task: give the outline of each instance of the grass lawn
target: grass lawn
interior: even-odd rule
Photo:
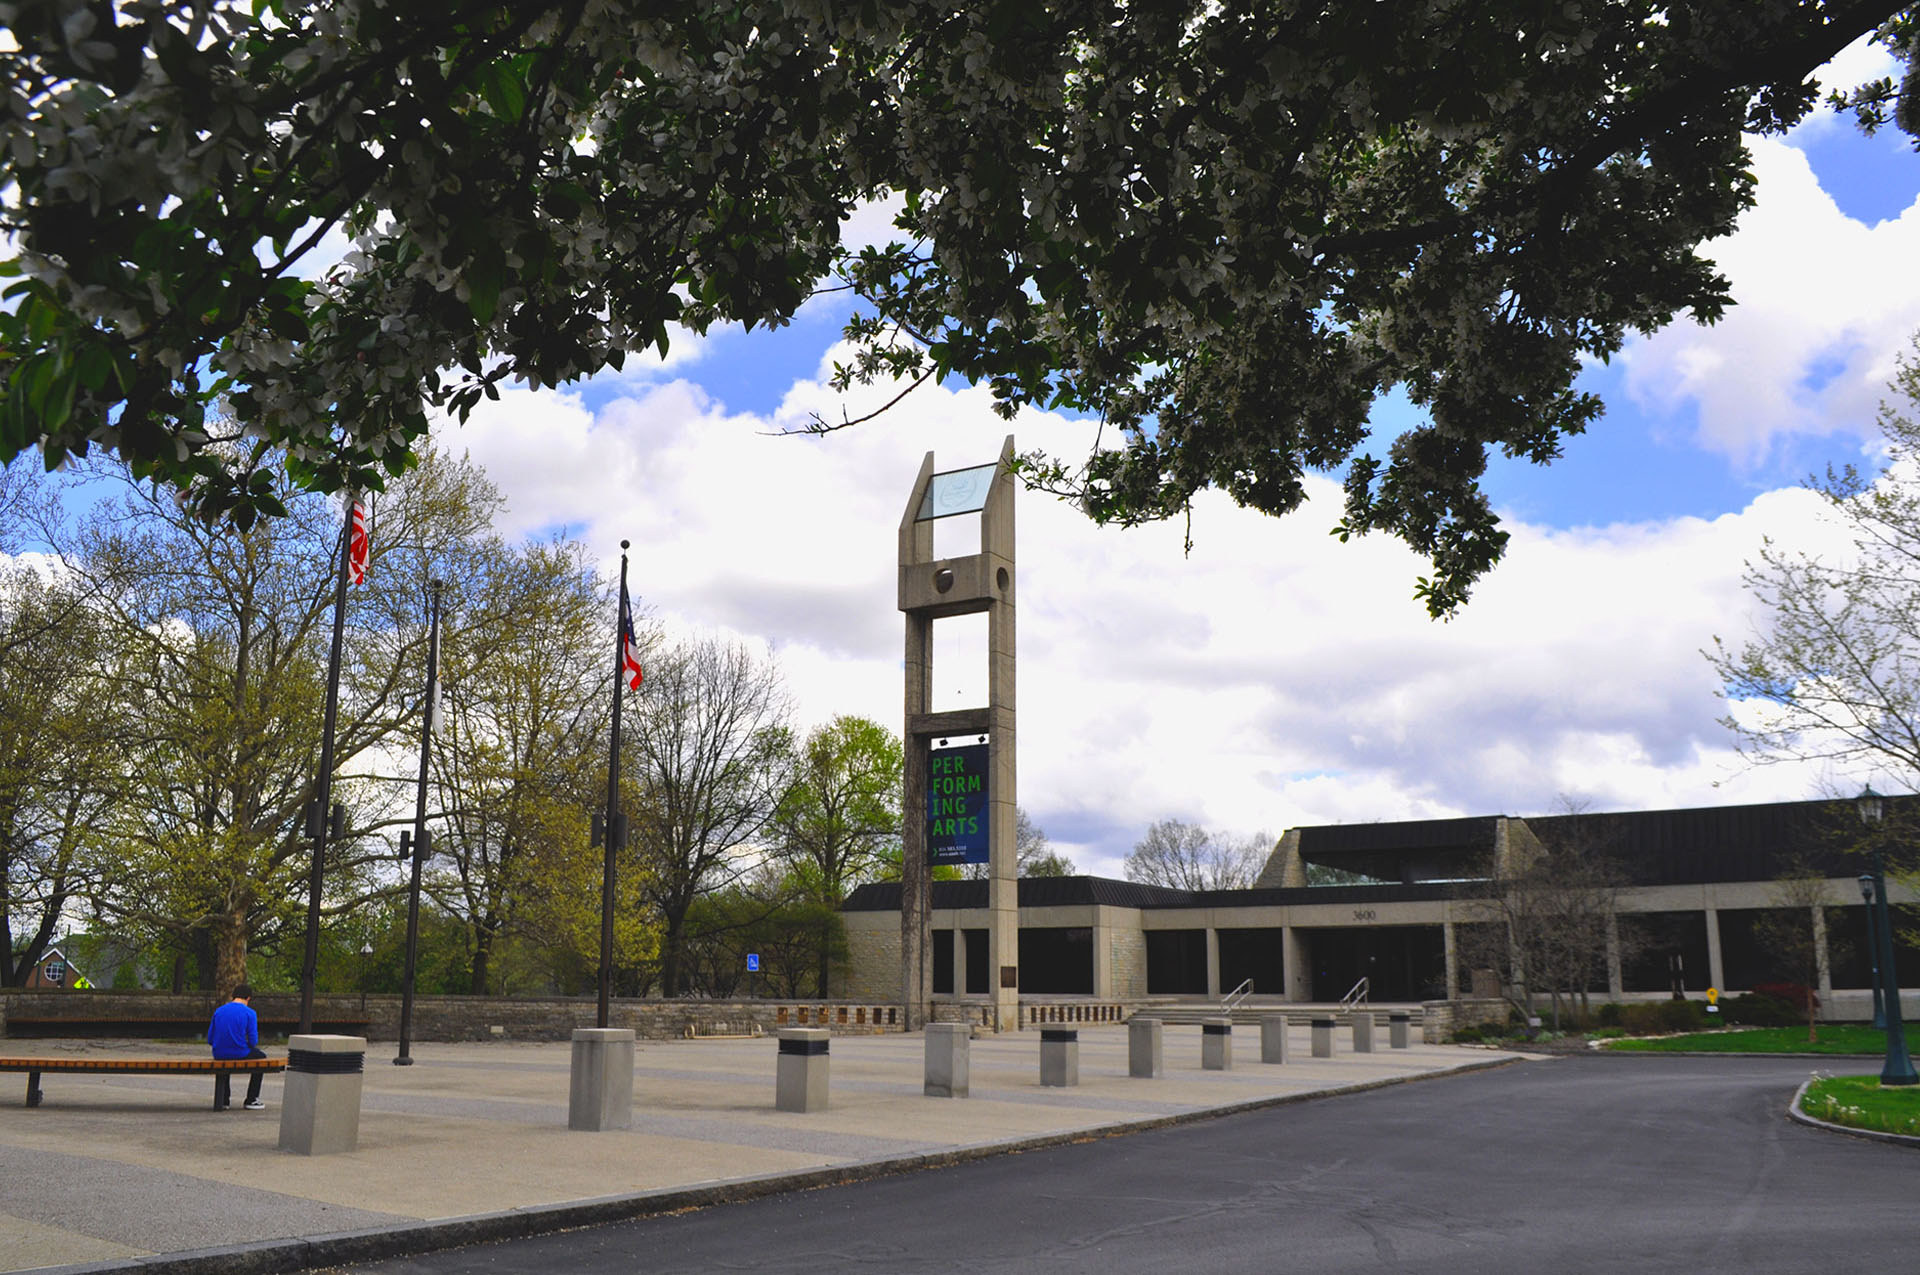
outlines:
[[[1652,1052],[1793,1053],[1849,1055],[1883,1055],[1887,1044],[1884,1031],[1860,1024],[1822,1024],[1817,1042],[1808,1042],[1806,1027],[1726,1029],[1657,1037],[1606,1041],[1601,1048],[1615,1051]],[[1920,1054],[1920,1040],[1914,1025],[1907,1026],[1909,1053]]]
[[[1883,1088],[1875,1076],[1840,1076],[1814,1081],[1801,1098],[1801,1111],[1816,1118],[1855,1128],[1909,1135],[1920,1135],[1920,1086]]]

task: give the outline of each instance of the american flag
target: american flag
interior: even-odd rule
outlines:
[[[351,507],[350,515],[347,564],[350,582],[355,585],[364,584],[370,557],[369,513],[365,498],[356,496]]]
[[[623,676],[628,679],[628,688],[636,690],[641,686],[643,678],[642,667],[634,633],[630,605],[625,591],[623,582],[620,610],[620,634]]]

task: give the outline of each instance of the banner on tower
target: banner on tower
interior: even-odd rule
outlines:
[[[989,862],[989,788],[988,781],[989,745],[977,744],[929,751],[927,837],[930,864],[951,865]]]

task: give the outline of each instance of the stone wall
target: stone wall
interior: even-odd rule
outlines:
[[[1144,932],[1136,926],[1112,928],[1109,950],[1111,986],[1112,997],[1125,1000],[1145,998],[1148,994],[1146,946]]]
[[[901,1030],[894,1004],[866,1000],[740,1001],[616,999],[609,1008],[612,1026],[633,1028],[641,1039],[674,1039],[689,1036],[768,1034],[785,1025],[827,1026],[837,1033],[861,1034]],[[0,991],[0,1035],[88,1035],[197,1037],[218,1001],[211,993],[170,994],[149,992]],[[411,1039],[418,1042],[505,1039],[552,1041],[569,1039],[574,1028],[595,1026],[597,1004],[594,998],[530,998],[434,996],[415,999]],[[399,995],[352,995],[316,996],[315,1027],[382,1040],[398,1039],[401,1002]],[[260,993],[251,1001],[270,1034],[283,1035],[298,1016],[299,998],[295,993]],[[140,1022],[154,1023],[153,1031],[138,1030]]]
[[[1488,999],[1465,999],[1450,1001],[1431,1001],[1423,1003],[1423,1040],[1428,1043],[1448,1043],[1456,1031],[1464,1027],[1507,1023],[1512,1008],[1505,999]]]
[[[844,976],[843,995],[854,999],[889,1000],[900,995],[901,978],[899,917],[897,912],[844,915],[848,958]],[[862,924],[874,918],[884,919],[885,924]]]

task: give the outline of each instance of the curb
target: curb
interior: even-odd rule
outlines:
[[[1814,1081],[1810,1079],[1801,1083],[1790,1102],[1787,1115],[1794,1121],[1818,1129],[1862,1139],[1920,1148],[1920,1137],[1857,1128],[1826,1121],[1812,1116],[1801,1109],[1800,1103],[1806,1091]]]
[[[748,1176],[692,1187],[674,1187],[372,1229],[268,1240],[131,1259],[38,1268],[33,1275],[281,1275],[323,1267],[390,1259],[487,1242],[500,1241],[867,1181],[899,1174],[951,1167],[989,1158],[1204,1122],[1229,1116],[1514,1065],[1530,1059],[1511,1057],[1466,1063],[1446,1070],[1386,1078],[1300,1093],[1269,1096],[1222,1106],[933,1152],[885,1157],[816,1169]]]

